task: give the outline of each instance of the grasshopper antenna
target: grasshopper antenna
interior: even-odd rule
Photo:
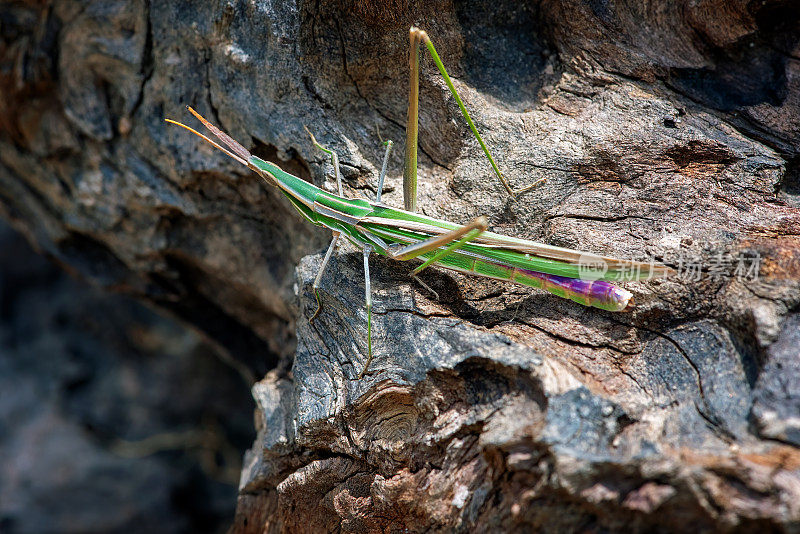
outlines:
[[[249,167],[249,161],[252,155],[244,147],[207,120],[191,107],[187,105],[187,110],[199,120],[210,131],[223,143],[228,147],[227,149],[218,143],[187,125],[171,119],[165,119],[166,122],[179,126],[202,138],[206,141],[242,164]]]

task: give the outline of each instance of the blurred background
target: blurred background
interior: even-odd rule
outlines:
[[[233,517],[242,455],[253,439],[253,404],[246,379],[219,359],[213,348],[196,333],[129,298],[103,292],[70,275],[31,249],[26,240],[5,223],[0,221],[0,533],[85,532],[225,532]]]

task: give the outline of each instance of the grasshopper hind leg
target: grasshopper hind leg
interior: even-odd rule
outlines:
[[[442,77],[449,91],[455,100],[463,117],[479,144],[501,184],[511,198],[530,190],[544,181],[542,178],[529,185],[519,189],[514,189],[500,170],[479,132],[455,87],[431,40],[425,31],[412,26],[409,33],[410,41],[410,51],[409,58],[410,72],[409,97],[406,130],[406,149],[404,161],[404,206],[406,211],[416,212],[417,194],[417,166],[418,162],[417,153],[419,124],[419,99],[420,48],[423,44],[427,49]]]

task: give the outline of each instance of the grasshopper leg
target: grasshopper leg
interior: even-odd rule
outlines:
[[[441,248],[446,247],[429,258],[412,272],[412,276],[417,274],[442,257],[461,247],[476,238],[487,229],[488,223],[485,215],[474,219],[468,224],[444,234],[432,237],[423,241],[395,249],[387,250],[388,255],[393,259],[401,261],[409,260]]]
[[[384,181],[386,175],[389,158],[393,146],[393,142],[391,140],[387,140],[384,144],[386,148],[381,170],[379,177],[377,186],[376,199],[376,204],[380,204],[383,189]]]
[[[338,191],[338,196],[344,196],[338,155],[332,150],[325,147],[318,142],[312,132],[304,125],[305,130],[309,135],[314,146],[331,156],[331,162],[334,167]]]
[[[419,51],[424,44],[457,104],[464,118],[483,151],[496,175],[509,196],[514,197],[531,189],[541,183],[543,179],[538,180],[532,184],[516,190],[512,187],[497,165],[455,87],[431,40],[425,31],[415,27],[410,28],[410,51],[409,58],[410,74],[409,97],[406,131],[406,149],[404,161],[404,206],[407,211],[416,211],[417,179],[417,156],[419,101]]]
[[[340,232],[334,232],[333,237],[314,282],[312,287],[317,303],[317,309],[309,320],[310,323],[314,321],[321,311],[322,307],[322,303],[319,294],[318,289],[320,285],[322,277],[332,255],[340,235]]]
[[[439,295],[416,275],[435,262],[473,240],[486,230],[488,225],[486,218],[482,216],[474,219],[468,224],[452,231],[396,250],[387,250],[389,256],[396,260],[405,261],[444,247],[446,247],[438,251],[411,272],[412,277],[439,300]]]
[[[317,304],[317,309],[309,320],[309,322],[313,322],[322,310],[322,303],[318,291],[324,271],[328,264],[337,243],[340,233],[338,232],[333,232],[333,237],[330,244],[318,273],[313,284],[313,290]],[[334,168],[339,196],[343,196],[343,189],[338,155],[332,150],[325,147],[318,142],[313,134],[308,128],[304,126],[305,130],[309,135],[315,147],[330,155],[332,164]]]
[[[363,250],[364,269],[365,279],[365,306],[367,313],[367,335],[368,355],[367,360],[361,372],[359,373],[358,378],[361,379],[366,372],[373,358],[372,347],[372,309],[371,286],[369,271],[369,265],[368,260],[373,248],[369,245],[366,245]]]
[[[411,277],[417,282],[425,289],[435,296],[435,300],[440,301],[441,300],[439,294],[434,290],[420,278],[415,274],[412,274]]]
[[[373,358],[372,347],[372,309],[371,286],[368,258],[372,251],[371,245],[366,245],[363,250],[364,260],[365,286],[365,305],[367,313],[367,334],[368,356],[367,361],[358,376],[359,380],[364,376]],[[384,143],[386,149],[377,187],[376,198],[376,204],[380,204],[384,181],[387,169],[389,158],[393,145],[393,141],[389,140]]]
[[[416,212],[417,190],[418,139],[419,91],[419,59],[420,43],[422,39],[423,33],[413,26],[409,33],[410,41],[409,63],[410,71],[409,98],[407,116],[403,184],[404,210]]]

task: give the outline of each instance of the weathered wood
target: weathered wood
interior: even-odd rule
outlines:
[[[448,2],[264,2],[196,5],[127,2],[8,8],[22,37],[5,41],[3,70],[0,151],[0,197],[3,213],[46,252],[109,287],[121,288],[172,310],[263,376],[255,387],[260,436],[247,457],[234,532],[317,530],[657,530],[796,529],[800,518],[800,430],[796,332],[800,285],[800,128],[800,10],[788,3],[545,0],[528,4],[498,1],[477,6]],[[512,201],[496,180],[429,61],[422,68],[419,209],[456,222],[487,214],[494,230],[541,241],[624,257],[646,254],[682,270],[701,265],[699,276],[628,284],[638,303],[633,314],[605,313],[507,284],[430,271],[423,279],[442,296],[438,302],[408,280],[408,267],[374,259],[376,359],[369,375],[356,382],[366,349],[360,257],[345,250],[335,256],[321,286],[325,308],[313,326],[306,322],[315,306],[310,289],[320,258],[326,235],[308,227],[273,190],[161,119],[182,116],[181,105],[191,104],[260,155],[282,160],[295,172],[332,187],[330,168],[302,131],[304,124],[340,155],[349,193],[372,195],[385,137],[401,141],[406,110],[407,28],[415,22],[429,31],[501,167],[516,188],[546,176],[545,185]],[[401,207],[400,148],[392,161],[384,202]],[[758,279],[736,271],[741,257],[759,257]]]

